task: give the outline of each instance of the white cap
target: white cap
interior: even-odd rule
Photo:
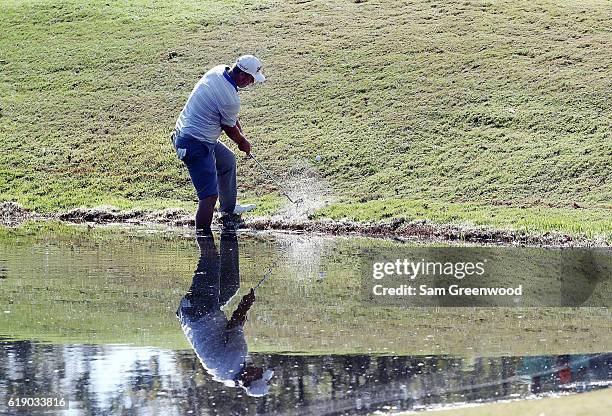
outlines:
[[[259,397],[263,396],[267,394],[269,389],[269,385],[268,383],[273,376],[275,372],[271,370],[267,370],[263,373],[262,378],[252,381],[250,385],[246,389],[246,393],[250,396],[255,397]]]
[[[254,77],[255,81],[260,83],[265,81],[265,76],[261,72],[262,63],[258,58],[252,55],[243,55],[237,59],[236,64],[238,68]]]

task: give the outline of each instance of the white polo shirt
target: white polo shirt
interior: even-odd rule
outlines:
[[[237,87],[227,72],[230,68],[223,65],[218,65],[206,72],[193,89],[176,122],[176,127],[182,135],[187,135],[206,142],[215,144],[222,132],[221,124],[232,127],[236,125],[240,106],[240,101],[237,91]]]

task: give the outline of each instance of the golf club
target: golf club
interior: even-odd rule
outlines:
[[[300,201],[301,203],[301,199],[295,200],[297,201],[292,200],[290,196],[288,194],[284,189],[283,187],[269,172],[255,157],[251,152],[248,156],[248,157],[252,158],[256,163],[268,176],[277,186],[282,194],[292,203],[296,204],[297,205]]]

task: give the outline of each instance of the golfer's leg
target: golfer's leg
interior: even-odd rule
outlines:
[[[215,148],[215,157],[217,174],[219,201],[219,211],[226,213],[233,213],[236,203],[237,192],[236,185],[236,158],[234,154],[229,148],[219,141],[218,141]]]
[[[198,209],[196,213],[195,219],[196,235],[211,235],[212,233],[211,226],[214,208],[217,200],[217,195],[213,195],[200,200],[199,199]]]
[[[215,145],[211,143],[203,143],[195,139],[178,138],[186,149],[186,153],[183,160],[187,167],[193,184],[196,190],[199,202],[195,218],[196,234],[203,235],[210,235],[214,207],[217,199],[217,177],[214,151]]]

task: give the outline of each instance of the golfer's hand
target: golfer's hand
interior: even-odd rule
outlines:
[[[251,150],[251,145],[249,141],[245,138],[238,144],[238,146],[239,150],[244,152],[248,155],[250,154]]]

